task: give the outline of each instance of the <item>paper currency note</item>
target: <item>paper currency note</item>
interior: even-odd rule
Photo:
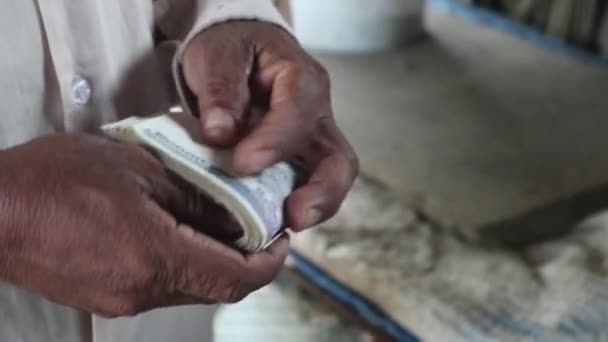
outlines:
[[[274,239],[284,226],[283,208],[285,200],[293,189],[295,181],[295,172],[288,163],[279,163],[254,176],[239,178],[229,175],[233,154],[231,150],[220,150],[207,147],[200,140],[200,125],[197,119],[182,113],[173,113],[149,118],[132,117],[121,121],[103,126],[102,130],[106,135],[121,141],[137,143],[153,151],[167,168],[228,210],[239,222],[243,230],[243,235],[236,243],[238,247],[250,252],[255,252],[263,249]]]

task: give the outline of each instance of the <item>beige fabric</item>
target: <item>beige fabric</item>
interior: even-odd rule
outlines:
[[[0,0],[0,87],[0,148],[6,148],[48,133],[66,131],[95,131],[102,124],[124,116],[148,114],[168,109],[176,100],[171,62],[180,44],[175,41],[189,38],[214,23],[240,18],[264,20],[286,27],[282,17],[270,0]],[[210,342],[213,307],[197,306],[159,310],[131,319],[109,320],[95,318],[52,303],[11,285],[0,283],[0,341],[20,342],[87,341],[184,341]],[[170,40],[155,46],[153,32],[158,27]]]

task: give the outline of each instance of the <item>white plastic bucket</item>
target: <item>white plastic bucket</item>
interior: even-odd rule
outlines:
[[[402,46],[420,37],[423,33],[422,16],[424,0],[291,0],[291,10],[296,34],[304,46],[311,49],[330,52],[370,52],[395,48]]]

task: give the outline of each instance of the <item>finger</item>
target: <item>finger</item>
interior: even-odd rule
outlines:
[[[237,146],[235,152],[233,170],[239,175],[247,175],[256,173],[281,161],[291,158],[306,141],[310,131],[299,112],[295,105],[285,105],[283,106],[275,106],[262,120],[258,126],[241,142]]]
[[[114,159],[123,163],[127,166],[128,174],[134,182],[138,185],[140,190],[145,194],[149,196],[164,209],[172,209],[183,203],[182,194],[180,190],[171,180],[171,176],[158,159],[151,153],[145,149],[135,144],[120,144],[118,150],[114,150]]]
[[[289,234],[282,234],[273,244],[269,246],[263,251],[246,257],[246,265],[247,281],[245,290],[250,291],[255,291],[267,285],[273,280],[274,280],[284,264],[289,251]]]
[[[232,245],[240,238],[243,236],[244,232],[238,220],[224,208],[211,201],[207,201],[204,217],[204,221],[196,221],[191,224],[195,229],[221,242]]]
[[[146,159],[138,165],[134,165],[131,170],[131,176],[143,192],[161,207],[174,215],[177,221],[187,224],[208,235],[225,242],[233,242],[242,236],[243,232],[239,222],[228,211],[180,177],[163,168],[151,158],[150,160]],[[132,148],[134,152],[150,156],[145,150],[134,146]]]
[[[133,170],[141,174],[164,174],[164,167],[160,161],[151,153],[144,148],[134,143],[126,143],[110,141],[106,141],[105,144],[111,144],[112,148],[106,148],[102,153],[108,153],[112,159],[125,165],[129,169]]]
[[[233,144],[238,137],[239,128],[243,120],[250,101],[250,93],[248,84],[254,61],[254,53],[253,46],[246,45],[239,39],[219,39],[227,36],[213,33],[212,29],[200,35],[201,39],[194,40],[191,44],[199,45],[187,48],[184,60],[184,71],[192,92],[197,96],[199,108],[203,139],[209,144],[224,146]]]
[[[278,241],[266,251],[261,252],[253,256],[246,257],[237,251],[218,242],[202,234],[195,232],[187,226],[182,226],[178,229],[178,233],[181,237],[180,241],[181,249],[184,253],[184,269],[186,273],[183,277],[184,281],[179,286],[182,293],[199,298],[206,298],[226,303],[238,302],[251,292],[269,283],[280,268],[286,257],[288,248],[288,242],[283,238]]]
[[[159,206],[173,214],[179,222],[185,223],[197,228],[209,235],[224,241],[233,241],[242,236],[242,230],[237,220],[225,209],[203,194],[184,179],[165,169],[159,161],[151,153],[136,145],[127,144],[122,147],[128,152],[125,160],[129,165],[130,175],[144,193],[152,198]]]
[[[328,83],[325,78],[288,62],[277,62],[259,71],[256,75],[256,85],[262,88],[271,88],[270,94],[269,111],[258,126],[253,129],[236,147],[234,163],[233,167],[236,173],[246,175],[258,172],[282,160],[289,159],[308,141],[316,125],[326,117],[331,117],[331,107],[328,95]]]
[[[306,142],[313,127],[318,119],[332,112],[322,113],[317,112],[318,106],[306,103],[311,97],[302,95],[300,74],[287,64],[277,63],[268,69],[273,69],[272,87],[269,111],[259,124],[237,146],[235,152],[234,169],[236,173],[246,175],[258,172],[282,160],[289,159]],[[267,73],[267,69],[258,76]],[[315,111],[310,113],[304,111],[308,110]]]
[[[191,184],[180,177],[171,174],[172,181],[170,185],[178,188],[177,193],[173,193],[173,197],[169,203],[168,210],[174,214],[180,223],[184,223],[209,236],[224,242],[230,243],[235,241],[243,235],[243,231],[238,221],[229,211],[195,188]]]
[[[322,159],[314,170],[308,182],[291,194],[287,200],[287,214],[289,225],[294,231],[300,231],[318,224],[333,216],[339,209],[354,181],[358,174],[359,167],[357,158],[353,150],[336,128],[334,133],[339,135],[338,142],[338,148]]]

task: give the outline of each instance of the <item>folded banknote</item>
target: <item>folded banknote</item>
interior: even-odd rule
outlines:
[[[114,123],[104,125],[101,129],[106,135],[116,140],[138,144],[153,152],[165,166],[169,170],[232,214],[242,227],[243,233],[236,243],[237,247],[249,252],[256,252],[265,248],[281,233],[284,226],[284,201],[292,191],[295,183],[295,172],[289,163],[281,162],[255,175],[246,177],[233,177],[230,172],[233,156],[233,150],[211,148],[203,144],[200,139],[201,134],[199,120],[185,113],[172,113],[148,118],[131,117]]]

